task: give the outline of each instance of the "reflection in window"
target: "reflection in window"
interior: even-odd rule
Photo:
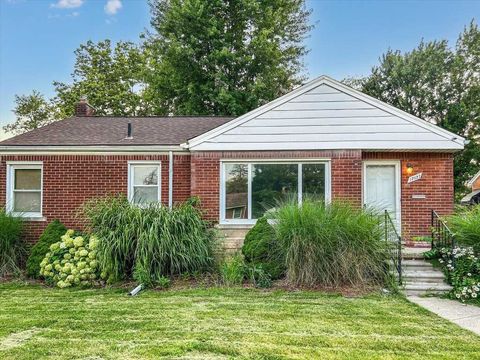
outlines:
[[[247,164],[225,164],[225,219],[248,219],[248,168]]]
[[[262,217],[265,211],[274,207],[280,202],[297,194],[298,188],[298,164],[256,164],[252,166],[252,218],[256,219]]]
[[[41,179],[42,170],[39,168],[36,169],[30,168],[21,169],[21,168],[14,169],[13,204],[13,213],[41,213],[41,188],[42,184]]]
[[[302,188],[303,198],[311,198],[315,199],[324,200],[325,196],[325,164],[310,164],[306,163],[302,165]]]
[[[131,196],[131,200],[134,204],[141,205],[146,205],[150,203],[160,201],[159,165],[147,165],[141,164],[143,165],[131,165],[131,190],[130,188]]]

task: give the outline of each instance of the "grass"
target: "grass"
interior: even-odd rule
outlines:
[[[404,298],[373,295],[357,298],[347,298],[335,295],[310,292],[261,291],[252,289],[228,288],[188,289],[163,291],[146,291],[135,297],[128,297],[125,290],[113,289],[75,290],[45,288],[40,285],[0,284],[0,359],[159,359],[227,359],[231,358],[258,359],[480,359],[480,338],[408,302]]]

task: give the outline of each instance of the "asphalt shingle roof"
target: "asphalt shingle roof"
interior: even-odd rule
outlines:
[[[210,117],[206,116],[184,117],[177,116],[173,117],[121,117],[91,116],[89,117],[74,117],[52,123],[43,127],[8,139],[0,142],[0,146],[53,146],[57,145],[64,146],[123,145],[178,145],[221,125],[233,119],[229,117]],[[133,139],[126,139],[128,122],[132,124]]]

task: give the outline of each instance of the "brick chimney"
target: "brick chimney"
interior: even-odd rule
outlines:
[[[88,102],[86,97],[84,95],[76,105],[75,108],[75,116],[79,117],[86,116],[90,116],[94,115],[95,111],[95,108],[91,106]]]

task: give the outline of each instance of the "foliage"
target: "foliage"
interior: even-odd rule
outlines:
[[[474,247],[475,251],[480,252],[480,205],[474,205],[476,206],[467,207],[457,210],[455,214],[448,217],[447,221],[450,228],[454,233],[456,241],[461,244]]]
[[[26,256],[26,246],[22,238],[23,228],[23,223],[21,219],[10,215],[4,209],[0,209],[0,278],[10,274],[18,275],[21,271],[20,267]]]
[[[58,220],[53,220],[45,229],[41,235],[38,241],[32,248],[26,264],[26,271],[28,276],[31,277],[36,278],[40,277],[40,264],[49,250],[51,245],[59,241],[62,235],[66,234],[67,228]]]
[[[351,79],[347,82],[374,97],[462,136],[470,140],[463,152],[456,154],[454,170],[455,188],[458,193],[465,191],[465,182],[477,172],[480,159],[480,145],[478,140],[480,132],[480,63],[480,32],[476,23],[473,20],[459,37],[455,48],[451,49],[446,41],[421,42],[417,48],[405,53],[389,50],[381,57],[379,65],[373,67],[371,74],[363,79]]]
[[[302,0],[263,1],[249,0],[232,1],[166,0],[150,0],[153,32],[149,34],[145,46],[149,54],[149,65],[152,69],[147,80],[149,84],[147,91],[153,103],[158,105],[157,113],[212,115],[240,115],[288,92],[302,81],[303,77],[298,75],[303,70],[302,58],[307,52],[303,40],[311,27],[308,23],[309,11]]]
[[[439,261],[442,265],[447,278],[448,283],[454,287],[450,293],[451,297],[461,300],[463,302],[468,301],[472,301],[480,303],[480,260],[474,251],[472,247],[455,247],[454,249],[446,248],[438,249]]]
[[[272,285],[272,276],[268,272],[264,270],[262,264],[250,264],[246,265],[246,269],[247,277],[254,286],[260,288],[270,288]]]
[[[226,259],[221,263],[219,268],[221,277],[223,282],[226,286],[232,286],[241,285],[245,279],[246,273],[246,268],[242,256],[236,253],[235,255]]]
[[[263,217],[258,219],[254,227],[246,234],[242,251],[246,263],[252,266],[261,267],[263,271],[273,279],[277,279],[283,275],[285,270],[285,261],[283,253],[276,238],[275,230],[273,228],[268,222],[267,217]]]
[[[196,201],[190,201],[174,206],[173,210],[157,203],[151,204],[146,207],[139,207],[129,202],[125,196],[109,197],[94,199],[86,203],[83,209],[83,214],[92,232],[97,235],[100,241],[99,248],[99,259],[101,268],[109,274],[111,282],[133,275],[134,268],[145,280],[145,273],[149,276],[151,283],[155,283],[163,276],[177,275],[186,272],[202,271],[209,268],[213,262],[213,252],[215,235],[206,222],[202,220],[201,213],[196,206]]]
[[[322,202],[309,199],[305,199],[300,206],[295,202],[285,204],[279,208],[274,216],[277,222],[275,226],[277,237],[285,253],[288,281],[296,285],[312,286],[317,285],[329,286],[360,285],[383,282],[385,278],[385,264],[388,257],[387,245],[382,238],[382,232],[379,226],[377,216],[367,210],[358,209],[348,204],[336,202],[326,205]]]
[[[75,236],[75,230],[68,230],[65,235],[61,236],[61,240],[50,245],[50,250],[40,264],[40,274],[50,283],[62,288],[79,285],[85,286],[92,285],[99,277],[99,270],[97,258],[97,250],[99,241],[95,236],[91,236],[89,239],[81,235]]]
[[[43,94],[35,90],[34,89],[30,95],[15,95],[15,107],[13,111],[16,117],[15,122],[4,126],[3,129],[6,133],[11,133],[15,135],[21,134],[31,130],[33,130],[48,124],[55,120],[55,112],[53,106],[45,99]]]
[[[143,89],[146,85],[144,81],[144,74],[146,70],[146,63],[145,54],[135,43],[119,41],[114,46],[109,39],[96,43],[89,41],[79,47],[75,52],[76,61],[74,67],[71,84],[59,82],[54,82],[56,94],[54,102],[64,116],[73,116],[75,105],[82,96],[86,96],[90,105],[94,106],[96,115],[128,116],[151,115],[150,108],[143,95]]]

